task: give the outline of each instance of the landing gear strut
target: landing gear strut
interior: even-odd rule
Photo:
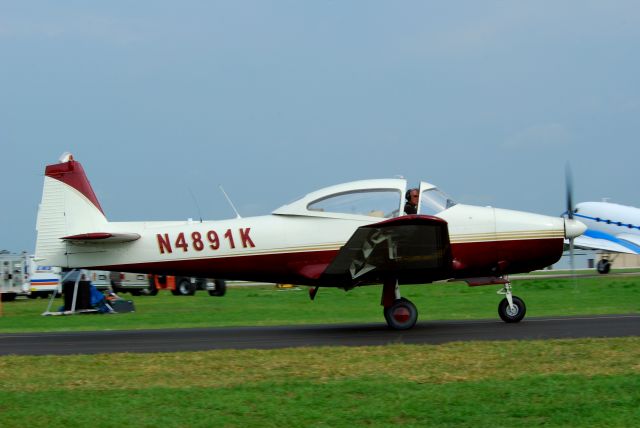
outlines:
[[[507,323],[516,323],[520,321],[524,318],[526,311],[526,307],[523,300],[516,296],[512,295],[511,284],[507,281],[502,289],[498,291],[498,294],[504,294],[506,297],[498,304],[498,314],[503,321]]]
[[[409,300],[400,296],[397,280],[388,280],[384,282],[383,287],[381,303],[384,308],[383,312],[386,321],[389,327],[396,330],[406,330],[411,328],[417,323],[418,311],[414,304]]]

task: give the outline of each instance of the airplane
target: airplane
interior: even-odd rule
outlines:
[[[578,220],[489,207],[480,207],[456,203],[432,184],[420,181],[417,214],[405,215],[402,207],[412,191],[404,178],[362,180],[340,184],[312,192],[263,216],[211,221],[192,221],[109,222],[80,163],[67,153],[56,163],[45,167],[42,199],[38,209],[36,258],[47,264],[61,267],[219,278],[275,283],[290,283],[309,286],[309,294],[312,301],[320,287],[337,287],[347,291],[359,286],[382,284],[381,303],[385,320],[391,329],[404,330],[412,328],[418,319],[417,307],[400,294],[400,285],[429,283],[440,280],[463,280],[471,286],[495,284],[503,288],[498,292],[505,296],[498,304],[499,317],[507,323],[521,322],[526,312],[524,301],[513,294],[508,275],[544,268],[556,262],[563,254],[564,240],[580,236],[587,227]]]
[[[573,216],[583,223],[587,228],[583,235],[574,238],[574,248],[589,250],[602,250],[603,256],[596,266],[598,272],[602,274],[608,273],[615,258],[612,254],[618,254],[622,253],[640,255],[640,208],[607,202],[584,202],[576,204],[573,210]]]

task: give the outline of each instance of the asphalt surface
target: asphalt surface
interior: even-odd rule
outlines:
[[[401,332],[389,330],[384,323],[370,324],[292,326],[225,328],[144,330],[54,333],[28,333],[0,334],[0,355],[57,355],[129,352],[141,353],[158,352],[197,351],[219,349],[268,349],[310,346],[360,346],[398,344],[438,344],[457,341],[488,340],[517,340],[640,336],[640,314],[541,318],[527,318],[518,324],[506,324],[499,320],[441,321],[428,321],[419,323],[411,330]]]

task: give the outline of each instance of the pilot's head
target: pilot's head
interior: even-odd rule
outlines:
[[[405,197],[407,201],[408,202],[414,205],[417,205],[418,201],[419,191],[417,188],[413,188],[406,191]]]

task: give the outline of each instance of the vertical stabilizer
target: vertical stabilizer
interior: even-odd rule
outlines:
[[[61,238],[86,233],[93,233],[103,231],[108,222],[80,163],[74,160],[71,155],[65,155],[59,164],[48,165],[45,170],[45,174],[42,198],[39,208],[36,228],[37,230],[36,259],[45,259],[49,265],[60,266],[67,266],[67,249],[68,243]]]

